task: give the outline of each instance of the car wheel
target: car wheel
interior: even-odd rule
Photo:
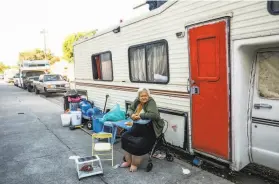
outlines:
[[[40,92],[35,86],[35,94],[39,94]]]
[[[28,86],[27,88],[28,92],[32,92],[31,86]]]

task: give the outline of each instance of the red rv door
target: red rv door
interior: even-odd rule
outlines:
[[[190,58],[191,84],[192,110],[192,141],[193,149],[200,152],[215,156],[229,161],[230,157],[229,151],[230,149],[229,137],[230,128],[229,111],[229,89],[227,51],[228,40],[227,27],[227,20],[221,21],[195,27],[189,29]]]

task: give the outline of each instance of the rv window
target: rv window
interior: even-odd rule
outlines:
[[[103,53],[92,55],[92,61],[93,79],[95,80],[112,81],[113,79],[113,72],[112,65],[111,52],[105,52]]]
[[[279,15],[279,1],[269,0],[268,0],[267,7],[268,10],[270,14],[275,15]]]
[[[279,99],[279,72],[279,51],[272,51],[268,52],[264,52],[258,53],[257,58],[257,60],[259,64],[259,70],[258,87],[259,95],[262,97],[270,99]]]
[[[159,41],[129,48],[129,56],[130,76],[130,80],[133,82],[159,83],[164,83],[164,84],[168,83],[169,79],[168,64],[168,54],[167,43],[164,39],[164,41]]]

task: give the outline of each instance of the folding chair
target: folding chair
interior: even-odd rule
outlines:
[[[102,159],[101,157],[101,160],[111,160],[113,167],[113,145],[111,140],[113,137],[111,133],[99,132],[101,133],[96,133],[92,134],[92,156],[98,155],[111,155],[111,159]],[[108,142],[99,142],[99,140],[103,140],[101,139],[108,139]],[[107,154],[103,153],[104,152],[112,152]],[[101,154],[97,154],[97,152],[103,152]],[[98,142],[95,141],[98,139]]]

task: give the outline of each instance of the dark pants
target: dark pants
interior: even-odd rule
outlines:
[[[129,153],[136,156],[141,156],[146,154],[150,152],[156,140],[156,136],[154,131],[153,128],[152,122],[149,123],[144,125],[140,124],[134,123],[130,131],[125,132],[122,136],[121,141],[122,145],[122,149],[123,149]]]

